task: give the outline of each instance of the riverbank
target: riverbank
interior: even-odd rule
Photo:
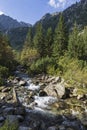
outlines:
[[[87,97],[86,92],[82,94],[83,93],[78,94],[77,90],[79,89],[68,86],[68,84],[60,77],[56,77],[44,75],[39,75],[34,78],[33,79],[28,77],[28,76],[23,69],[18,68],[14,75],[14,78],[12,79],[7,80],[7,85],[5,86],[0,87],[0,125],[1,127],[4,123],[6,119],[7,119],[14,122],[15,120],[18,122],[19,130],[57,130],[55,129],[62,130],[86,130],[87,128],[87,104]]]

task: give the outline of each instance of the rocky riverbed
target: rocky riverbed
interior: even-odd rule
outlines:
[[[11,123],[12,122],[18,121],[19,130],[87,130],[87,94],[86,88],[79,89],[76,87],[70,86],[60,77],[56,77],[44,75],[45,74],[36,76],[33,78],[29,78],[29,77],[25,72],[25,71],[22,67],[18,67],[14,74],[14,77],[7,80],[5,86],[1,86],[0,89],[0,126],[3,126],[4,122],[8,119]]]

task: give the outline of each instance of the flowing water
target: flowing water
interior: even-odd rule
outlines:
[[[55,107],[52,107],[52,104],[57,103],[58,105],[58,99],[56,97],[48,96],[39,96],[39,92],[41,88],[39,84],[37,85],[36,85],[33,83],[31,78],[25,73],[20,71],[20,69],[15,72],[15,76],[19,77],[22,81],[26,81],[26,85],[24,86],[19,86],[18,82],[16,85],[16,86],[20,88],[22,88],[20,89],[22,90],[17,92],[18,96],[19,99],[23,106],[24,105],[26,109],[26,111],[32,119],[32,117],[37,120],[39,119],[44,120],[44,122],[48,124],[47,122],[50,121],[52,123],[53,121],[56,125],[58,122],[62,122],[62,125],[73,128],[75,127],[78,130],[86,130],[81,124],[78,120],[70,120],[64,116],[63,116],[61,112],[63,110],[59,110],[59,112],[60,112],[62,116],[61,117],[63,118],[58,117],[58,113],[59,114]],[[27,103],[25,100],[27,97],[28,95],[29,97],[30,92],[33,92],[34,93],[33,97],[32,102]],[[55,117],[57,116],[58,118]],[[29,98],[28,100],[30,100]]]
[[[50,106],[52,104],[56,102],[57,102],[57,98],[55,97],[50,96],[46,96],[42,97],[43,96],[40,97],[39,95],[40,87],[39,83],[38,85],[33,84],[31,78],[30,79],[26,73],[22,73],[21,71],[16,71],[15,73],[17,77],[22,78],[20,79],[26,81],[26,85],[24,86],[25,90],[24,93],[20,93],[19,96],[20,94],[19,98],[20,102],[26,107],[30,107],[28,108],[32,107],[34,109],[32,110],[41,111],[47,111],[51,112],[50,109],[51,109]],[[25,102],[25,98],[27,97],[27,92],[29,91],[36,92],[36,95],[33,96],[34,100],[32,103],[28,104]]]

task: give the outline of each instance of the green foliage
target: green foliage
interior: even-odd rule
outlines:
[[[64,57],[61,57],[58,63],[59,67],[59,70],[64,78],[65,79],[69,81],[70,83],[74,83],[77,82],[83,84],[84,82],[87,86],[87,79],[86,81],[87,75],[87,63],[81,60],[76,59],[74,58],[70,58],[66,55],[62,56]]]
[[[36,49],[32,49],[28,47],[27,48],[25,47],[21,53],[20,62],[24,65],[28,66],[33,62],[39,57],[39,55]]]
[[[72,56],[74,58],[78,58],[80,60],[87,60],[87,27],[84,27],[86,28],[82,31],[84,32],[79,32],[78,29],[77,25],[75,24],[72,32],[69,38],[69,42],[68,49],[69,55],[72,59]]]
[[[10,46],[9,45],[9,41],[7,37],[1,34],[0,35],[0,85],[3,85],[5,78],[11,73],[15,66],[16,62],[14,58],[14,55],[12,50]]]
[[[51,75],[57,75],[62,76],[72,84],[74,84],[77,82],[81,83],[79,84],[84,84],[84,82],[87,86],[87,80],[86,82],[87,74],[87,27],[82,31],[84,32],[80,32],[76,23],[75,24],[72,31],[69,35],[69,41],[68,38],[68,34],[66,28],[66,27],[63,16],[61,13],[57,28],[55,30],[54,36],[51,28],[48,28],[47,32],[44,33],[43,29],[42,24],[38,23],[35,31],[35,35],[33,39],[32,34],[32,30],[30,30],[27,36],[24,47],[21,53],[21,57],[20,60],[23,65],[27,66],[28,70],[28,73],[33,75],[34,74],[45,73]]]
[[[0,67],[0,77],[3,77],[1,78],[9,76],[8,75],[8,71],[9,73],[8,68],[1,66]]]
[[[39,59],[30,66],[30,69],[32,73],[36,74],[43,73],[47,73],[47,68],[52,62],[52,60],[47,56],[48,57]]]
[[[18,124],[16,122],[12,123],[10,123],[10,125],[8,120],[6,120],[4,125],[0,128],[0,130],[18,130]]]
[[[53,56],[56,58],[54,59],[58,59],[61,55],[63,55],[67,48],[67,43],[68,45],[67,39],[68,41],[67,36],[66,25],[65,25],[63,16],[61,13],[58,25],[56,29],[55,30],[54,40],[53,51]]]
[[[10,47],[7,39],[4,35],[0,35],[0,65],[5,66],[6,66],[6,67],[11,69],[14,61],[14,57],[11,47]]]
[[[17,27],[19,28],[14,28],[8,31],[8,35],[10,42],[10,46],[11,44],[12,48],[18,51],[22,49],[25,41],[26,40],[26,36],[28,32],[29,28],[27,27]]]
[[[83,31],[82,36],[81,35],[79,36],[83,38],[82,41],[83,39],[82,43],[82,47],[83,47],[81,51],[82,51],[82,56],[81,54],[82,57],[80,58],[87,61],[87,27],[85,27]]]
[[[46,48],[44,36],[44,32],[42,26],[42,24],[38,24],[36,30],[34,38],[33,42],[34,40],[34,45],[36,49],[37,49],[39,54],[40,54],[40,57],[42,57],[46,56],[45,51]]]
[[[33,46],[33,35],[32,28],[33,27],[29,28],[29,31],[26,37],[26,39],[24,45],[24,46],[32,48]]]
[[[45,40],[46,46],[46,55],[50,57],[52,56],[52,50],[53,40],[53,36],[52,29],[50,28],[48,28]]]
[[[0,75],[0,85],[1,87],[4,83],[4,80]]]
[[[76,22],[73,29],[73,30],[70,36],[69,37],[69,43],[68,48],[69,54],[71,58],[74,57],[74,58],[78,58],[79,45],[78,44],[78,35],[79,33],[78,28]]]

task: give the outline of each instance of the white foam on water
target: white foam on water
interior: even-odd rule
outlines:
[[[50,96],[42,97],[35,96],[34,99],[35,97],[35,103],[36,103],[38,107],[43,108],[48,108],[48,106],[57,101],[57,98],[55,97]]]
[[[31,91],[39,90],[40,88],[40,86],[38,85],[34,85],[33,83],[29,83],[28,81],[28,85],[25,87],[29,90],[33,90]]]

